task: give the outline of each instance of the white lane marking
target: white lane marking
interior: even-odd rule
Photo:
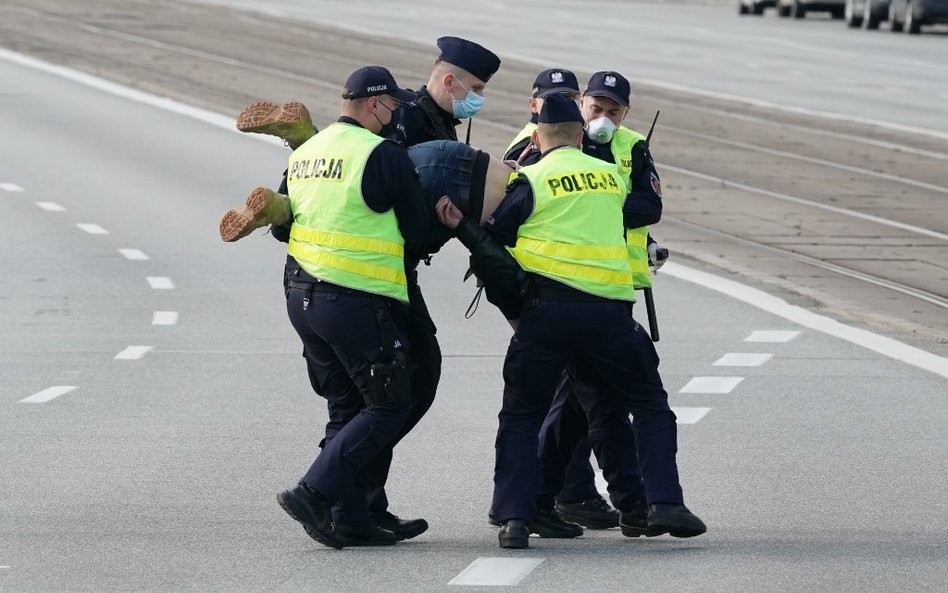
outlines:
[[[674,277],[706,287],[808,328],[839,338],[891,358],[948,378],[948,359],[884,336],[865,330],[845,325],[837,321],[790,304],[778,297],[773,296],[761,290],[721,277],[684,266],[675,262],[669,262],[662,268],[662,272]]]
[[[769,361],[773,356],[773,354],[767,353],[727,353],[711,365],[713,366],[728,366],[747,367],[760,366]]]
[[[141,359],[145,354],[154,348],[151,346],[129,346],[114,357],[114,360],[134,360]]]
[[[731,392],[739,383],[743,381],[744,377],[729,377],[707,376],[705,377],[694,377],[683,387],[679,391],[679,393],[727,394]]]
[[[147,277],[148,282],[153,289],[162,289],[169,290],[174,288],[173,282],[167,277]]]
[[[799,331],[775,330],[758,330],[753,332],[742,341],[746,342],[769,343],[785,343],[797,337],[800,333]]]
[[[24,190],[23,188],[15,184],[11,183],[0,183],[0,189],[9,192],[23,192]],[[2,53],[0,53],[0,56],[2,56]]]
[[[121,248],[117,250],[129,260],[148,260],[149,258],[146,254],[141,251],[137,249],[125,248]]]
[[[712,408],[706,407],[672,407],[672,411],[676,414],[677,419],[676,423],[679,425],[688,424],[694,424],[698,422],[712,410]]]
[[[518,584],[538,566],[543,562],[543,558],[513,558],[491,557],[479,557],[447,584],[450,585],[489,586],[512,586]]]
[[[146,93],[96,77],[0,48],[0,58],[22,65],[57,75],[105,92],[192,118],[235,133],[240,133],[233,124],[233,116],[227,116],[183,104],[179,102]],[[250,134],[251,138],[283,144],[279,139],[257,134]],[[297,76],[301,81],[315,84],[313,78]],[[258,65],[257,69],[263,71],[264,67]],[[21,191],[13,188],[6,191]],[[332,88],[338,88],[333,83]]]
[[[44,403],[77,389],[77,386],[53,386],[31,395],[19,401],[19,403]]]
[[[669,170],[693,177],[706,180],[727,187],[731,187],[785,201],[828,211],[847,216],[873,222],[880,225],[887,226],[938,239],[948,241],[948,234],[848,209],[834,206],[782,193],[764,189],[679,167],[662,163],[660,167],[664,170]]]
[[[63,206],[52,202],[36,202],[37,206],[47,211],[56,212],[62,212],[66,210]]]
[[[154,311],[153,316],[152,325],[175,325],[178,320],[178,313],[173,311]]]
[[[78,223],[76,226],[82,230],[90,234],[110,234],[107,230],[98,225],[90,223]]]

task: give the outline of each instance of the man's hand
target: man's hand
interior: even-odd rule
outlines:
[[[669,250],[655,242],[649,243],[647,248],[649,259],[649,265],[653,273],[659,270],[667,261],[669,257]]]
[[[443,196],[436,204],[435,208],[436,214],[440,222],[447,227],[453,230],[457,228],[463,218],[463,214],[450,200],[447,196]]]

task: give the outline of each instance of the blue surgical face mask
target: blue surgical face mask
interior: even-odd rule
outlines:
[[[476,115],[482,108],[485,102],[484,97],[468,89],[456,79],[455,80],[467,93],[464,99],[460,100],[452,98],[452,105],[453,115],[457,118],[461,119],[470,118]]]

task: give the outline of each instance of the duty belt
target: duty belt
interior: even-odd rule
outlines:
[[[537,301],[543,300],[550,301],[591,302],[611,302],[615,300],[581,291],[565,285],[537,285],[530,282],[525,295],[525,299],[528,304],[533,304]]]
[[[326,282],[309,282],[293,280],[287,280],[287,287],[303,290],[308,293],[317,292],[351,294],[355,294],[359,293],[368,295],[368,293]]]

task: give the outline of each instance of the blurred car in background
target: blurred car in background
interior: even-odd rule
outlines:
[[[778,16],[785,17],[804,18],[807,12],[830,12],[834,19],[843,19],[845,11],[845,0],[778,0],[776,5]]]
[[[948,23],[948,0],[891,0],[889,8],[889,19],[891,23],[891,31],[896,32],[904,30],[911,34],[919,34],[922,25],[926,25],[942,23]]]
[[[738,13],[741,15],[762,15],[765,8],[776,6],[778,0],[738,0]]]
[[[868,29],[873,30],[878,28],[880,23],[888,19],[890,0],[845,0],[844,20],[849,27],[856,28],[863,26]]]

